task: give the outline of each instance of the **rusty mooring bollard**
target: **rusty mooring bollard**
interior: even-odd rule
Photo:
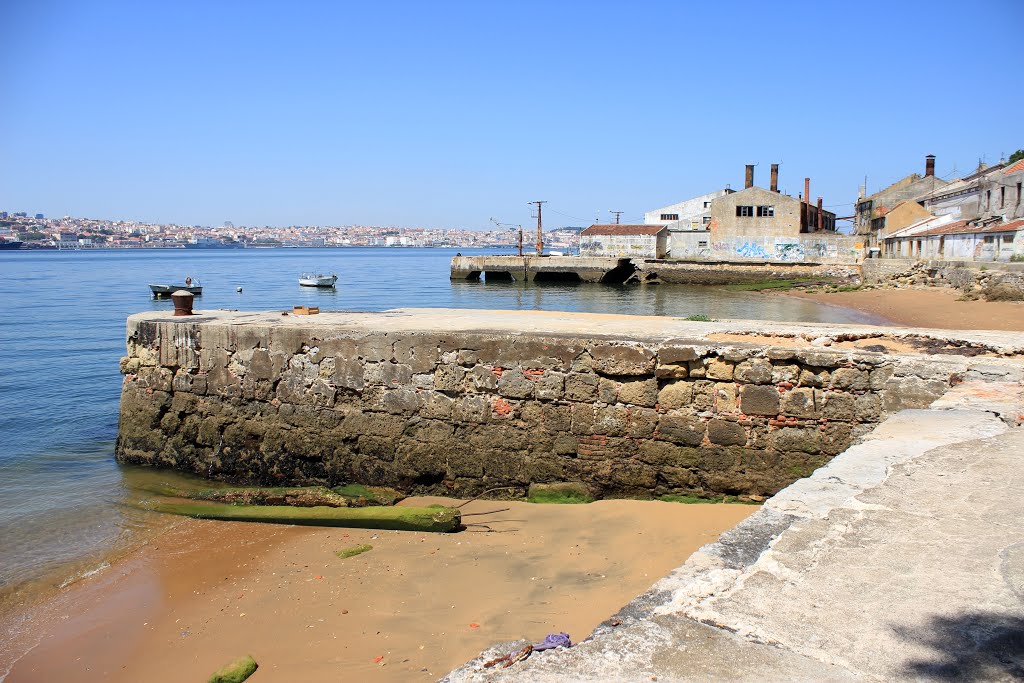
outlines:
[[[171,294],[171,298],[174,305],[174,316],[187,316],[194,315],[192,311],[194,296],[192,293],[185,290],[177,290]]]

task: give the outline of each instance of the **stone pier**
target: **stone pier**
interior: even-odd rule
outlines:
[[[630,259],[593,257],[543,256],[528,255],[524,256],[454,256],[451,263],[451,280],[478,280],[483,276],[486,280],[554,281],[617,284],[626,281],[636,270]]]
[[[666,494],[769,496],[820,467],[900,409],[925,407],[964,379],[1020,379],[1024,339],[1013,333],[961,333],[862,326],[805,325],[747,321],[691,322],[670,318],[518,311],[411,309],[374,313],[334,312],[299,317],[286,312],[203,311],[187,319],[156,311],[134,315],[128,321],[117,457],[122,462],[168,466],[219,479],[270,484],[338,484],[352,482],[393,486],[407,492],[468,496],[500,485],[522,495],[531,483],[582,482],[597,496],[651,497]]]

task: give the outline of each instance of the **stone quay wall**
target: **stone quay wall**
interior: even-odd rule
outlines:
[[[762,262],[661,260],[650,259],[646,260],[634,259],[637,270],[634,279],[640,282],[658,282],[667,284],[718,285],[794,279],[817,278],[832,280],[859,280],[861,275],[860,266],[831,264],[792,262],[788,263],[774,262],[766,263]]]
[[[869,284],[886,283],[916,285],[948,286],[962,289],[975,284],[986,284],[991,279],[1024,285],[1024,263],[1002,262],[948,261],[883,258],[865,259],[862,265],[863,281]]]
[[[896,409],[926,406],[959,380],[976,359],[895,355],[857,350],[707,341],[716,325],[629,316],[440,310],[378,313],[328,313],[303,319],[283,313],[203,312],[188,319],[150,312],[129,318],[117,451],[119,462],[172,467],[216,479],[265,484],[337,484],[351,482],[391,486],[410,493],[472,495],[494,487],[511,487],[512,496],[535,482],[584,482],[599,497],[675,494],[768,496],[824,464]]]

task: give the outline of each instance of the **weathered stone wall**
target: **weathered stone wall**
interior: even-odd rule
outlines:
[[[872,284],[947,286],[965,290],[980,288],[994,282],[1006,282],[1018,285],[1024,284],[1024,263],[932,261],[924,261],[912,259],[882,259],[866,259],[862,266],[864,283]]]
[[[859,351],[657,340],[633,341],[611,337],[499,332],[371,331],[376,326],[308,325],[245,322],[247,314],[220,314],[226,318],[152,319],[135,315],[130,322],[117,451],[120,462],[165,465],[215,478],[267,483],[360,483],[391,485],[410,492],[470,494],[501,485],[524,489],[532,482],[583,481],[603,496],[679,493],[769,495],[828,461],[894,409],[925,406],[947,389],[964,370],[965,359],[905,357]]]
[[[755,235],[723,235],[702,231],[677,231],[671,233],[670,258],[697,261],[778,263],[805,263],[809,265],[834,264],[839,265],[858,266],[864,257],[864,239],[859,237],[822,232],[791,236]]]
[[[638,270],[634,277],[640,281],[656,281],[669,284],[715,285],[787,279],[819,278],[826,279],[859,280],[861,267],[853,265],[830,265],[811,263],[756,263],[647,260],[635,260]]]

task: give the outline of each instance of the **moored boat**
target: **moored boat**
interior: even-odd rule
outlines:
[[[149,284],[153,298],[158,298],[169,297],[175,292],[181,290],[187,291],[196,296],[202,295],[203,288],[198,280],[194,280],[188,276],[183,284]]]
[[[335,287],[338,275],[331,273],[327,274],[310,272],[302,274],[299,279],[299,284],[303,286],[329,288]]]

